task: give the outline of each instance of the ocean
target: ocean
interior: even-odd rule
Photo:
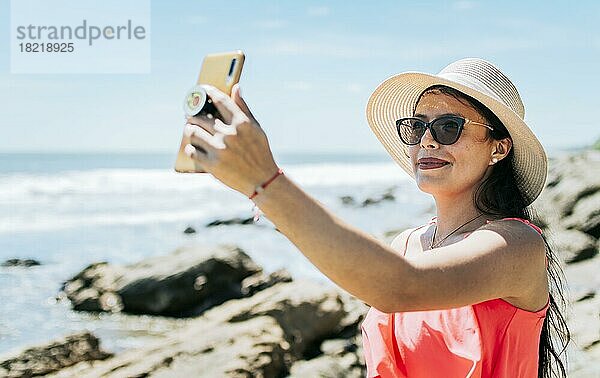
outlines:
[[[0,267],[0,353],[47,341],[84,329],[90,330],[100,337],[104,348],[115,352],[135,346],[144,341],[138,335],[151,333],[155,324],[152,317],[135,317],[111,314],[91,314],[72,311],[68,302],[55,300],[61,284],[91,263],[105,261],[116,264],[129,264],[151,256],[167,254],[182,245],[233,243],[245,250],[267,273],[280,268],[288,269],[293,277],[330,282],[327,277],[317,270],[285,236],[275,231],[272,223],[264,216],[254,225],[219,226],[206,228],[206,224],[217,219],[252,216],[253,202],[243,195],[227,187],[209,174],[181,174],[173,171],[174,154],[164,153],[101,153],[87,154],[65,153],[0,153],[0,262],[13,258],[31,258],[40,261],[41,265],[32,267]],[[429,195],[420,192],[412,180],[385,154],[288,153],[275,156],[277,163],[289,177],[341,219],[379,238],[387,231],[401,229],[425,222],[433,213],[433,200]],[[352,196],[359,202],[368,197],[378,197],[391,188],[396,199],[364,207],[344,205],[340,197]],[[198,231],[190,235],[183,232],[189,225]]]

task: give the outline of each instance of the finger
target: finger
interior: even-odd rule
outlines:
[[[189,125],[186,125],[184,132],[185,134],[188,138],[189,144],[190,144],[197,149],[197,154],[201,154],[203,156],[208,156],[208,150],[206,149],[210,148],[207,144],[207,143],[202,140],[198,140],[199,138],[193,135],[193,130],[189,129]]]
[[[184,151],[186,155],[202,164],[203,165],[206,160],[207,159],[205,154],[199,151],[198,148],[191,144],[186,144],[184,148]]]
[[[197,142],[208,151],[213,153],[213,151],[205,147],[206,144],[213,149],[221,149],[225,148],[223,141],[224,134],[219,132],[212,134],[202,128],[195,125],[190,125],[191,130],[190,137],[191,142]]]
[[[214,123],[213,127],[215,131],[215,135],[220,133],[226,135],[236,135],[237,133],[236,127],[231,125],[228,125],[217,119]]]
[[[211,134],[207,131],[199,126],[193,125],[186,125],[186,133],[190,138],[192,145],[200,146],[207,151],[207,155],[215,149],[222,149],[226,146],[223,143],[223,134],[219,133]]]
[[[235,83],[232,89],[232,97],[234,101],[247,116],[256,123],[258,124],[257,120],[256,119],[250,110],[244,99],[241,96],[239,83]]]
[[[205,88],[214,105],[221,114],[224,122],[230,124],[235,114],[240,111],[240,110],[236,103],[226,94],[221,91],[217,88],[211,85],[205,84],[200,85]]]
[[[216,120],[215,119],[211,119],[207,117],[202,115],[203,116],[196,115],[198,116],[188,117],[187,120],[187,124],[195,125],[198,126],[202,128],[211,134],[211,135],[217,132],[214,126]]]

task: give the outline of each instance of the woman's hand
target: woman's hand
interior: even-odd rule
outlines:
[[[202,85],[222,116],[223,120],[201,116],[188,117],[185,132],[190,138],[191,143],[185,146],[185,153],[198,162],[203,169],[231,188],[248,196],[252,195],[256,186],[262,184],[279,170],[273,158],[266,135],[240,95],[239,84],[235,84],[232,89],[232,98],[215,87],[208,85]]]

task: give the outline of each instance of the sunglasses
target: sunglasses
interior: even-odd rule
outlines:
[[[467,119],[461,116],[440,116],[429,123],[418,118],[411,117],[401,118],[396,121],[396,125],[399,136],[403,143],[409,145],[417,145],[428,127],[434,140],[443,145],[450,145],[456,142],[459,138],[463,128],[466,122],[486,127],[491,130],[494,130],[492,126]]]

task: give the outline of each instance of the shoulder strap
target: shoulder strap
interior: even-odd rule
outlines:
[[[528,225],[535,229],[539,234],[542,234],[542,232],[541,228],[537,226],[528,220],[526,219],[515,217],[506,217],[499,220],[516,220]],[[490,221],[486,219],[486,223],[490,223]]]

